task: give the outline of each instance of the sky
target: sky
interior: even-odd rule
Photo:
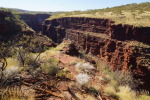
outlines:
[[[133,3],[139,3],[146,2],[150,2],[150,0],[0,0],[0,7],[13,8],[17,8],[25,10],[36,11],[74,11],[79,10],[84,11],[82,10],[99,9],[104,8],[117,6]]]

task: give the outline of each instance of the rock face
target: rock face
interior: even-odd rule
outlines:
[[[0,12],[0,38],[2,39],[4,37],[9,37],[16,33],[21,31],[21,26],[18,24],[15,23],[17,22],[14,16],[11,12],[1,11]]]
[[[56,32],[61,32],[61,34],[58,33],[60,35],[62,35],[63,29],[69,29],[88,32],[91,32],[99,34],[106,34],[111,37],[110,38],[119,40],[123,41],[128,40],[135,40],[150,44],[150,38],[149,40],[150,34],[150,27],[136,27],[129,25],[121,25],[123,24],[115,25],[113,24],[114,22],[108,19],[102,19],[90,18],[78,17],[80,18],[72,17],[56,19],[50,21],[48,20],[45,21],[45,25],[43,27],[43,33],[48,35],[52,37],[52,35],[56,34],[57,34]],[[48,32],[44,32],[46,31],[45,28],[49,29],[49,34]],[[50,25],[48,28],[45,26]],[[52,30],[53,34],[51,34],[50,30],[51,32]],[[62,36],[57,36],[58,38]],[[59,41],[59,39],[55,39],[58,41]],[[55,32],[54,34],[54,30]]]
[[[6,43],[8,39],[15,35],[22,33],[26,33],[30,35],[31,33],[31,36],[34,32],[35,31],[31,29],[27,24],[23,22],[18,18],[14,17],[16,16],[10,12],[6,11],[0,10],[0,42],[1,40],[4,41],[5,39]]]
[[[107,62],[113,69],[118,70],[132,71],[135,75],[141,78],[147,83],[150,83],[149,79],[150,77],[150,70],[149,72],[148,68],[150,65],[150,45],[149,47],[150,41],[150,27],[143,27],[143,28],[131,26],[132,25],[124,25],[120,24],[115,26],[113,21],[108,19],[85,18],[81,17],[64,17],[66,18],[62,18],[50,20],[46,20],[43,26],[43,34],[48,36],[54,41],[58,43],[62,43],[63,39],[68,39],[72,41],[75,45],[78,50],[81,50],[94,55]],[[141,42],[148,44],[146,45],[142,44]],[[139,42],[134,42],[136,41],[141,41]],[[148,84],[146,85],[145,86],[148,87]],[[133,40],[135,41],[130,41]]]
[[[65,45],[62,51],[63,53],[73,56],[78,56],[79,54],[79,53],[76,47],[73,43],[69,43],[68,45]]]
[[[20,14],[20,19],[26,21],[24,22],[34,30],[37,31],[41,31],[42,29],[42,24],[46,18],[49,18],[51,16],[48,14]]]

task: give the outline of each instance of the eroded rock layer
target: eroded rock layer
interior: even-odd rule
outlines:
[[[120,24],[115,26],[113,21],[108,19],[85,18],[81,17],[65,17],[67,18],[62,18],[50,20],[46,20],[43,26],[43,34],[48,36],[54,41],[58,43],[60,43],[65,39],[70,39],[75,45],[78,50],[81,50],[96,56],[105,61],[114,69],[121,70],[131,71],[136,75],[143,78],[146,83],[150,83],[148,80],[150,77],[149,73],[150,59],[150,45],[149,47],[150,41],[150,27],[142,27],[142,28],[129,25],[124,25]],[[143,42],[147,44],[140,43]]]

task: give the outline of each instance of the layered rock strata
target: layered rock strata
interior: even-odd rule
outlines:
[[[54,41],[57,43],[61,43],[64,39],[68,39],[72,41],[75,45],[78,50],[84,51],[98,57],[106,62],[110,65],[110,67],[116,70],[119,70],[132,71],[136,76],[141,77],[145,80],[147,80],[147,83],[150,83],[147,79],[150,78],[149,72],[150,60],[150,27],[135,27],[131,25],[126,25],[118,24],[120,25],[115,25],[113,21],[108,19],[87,18],[79,17],[64,17],[66,18],[62,18],[50,20],[46,20],[43,26],[43,34],[48,36]]]

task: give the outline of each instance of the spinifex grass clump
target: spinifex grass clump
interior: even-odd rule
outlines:
[[[15,78],[20,71],[19,67],[17,66],[12,66],[8,68],[7,67],[8,64],[6,59],[3,57],[4,58],[0,60],[0,99],[2,100],[6,100],[2,98],[5,97],[3,96],[9,92],[5,90],[6,88],[11,86],[11,85],[15,84],[15,80],[13,83],[14,76]]]

